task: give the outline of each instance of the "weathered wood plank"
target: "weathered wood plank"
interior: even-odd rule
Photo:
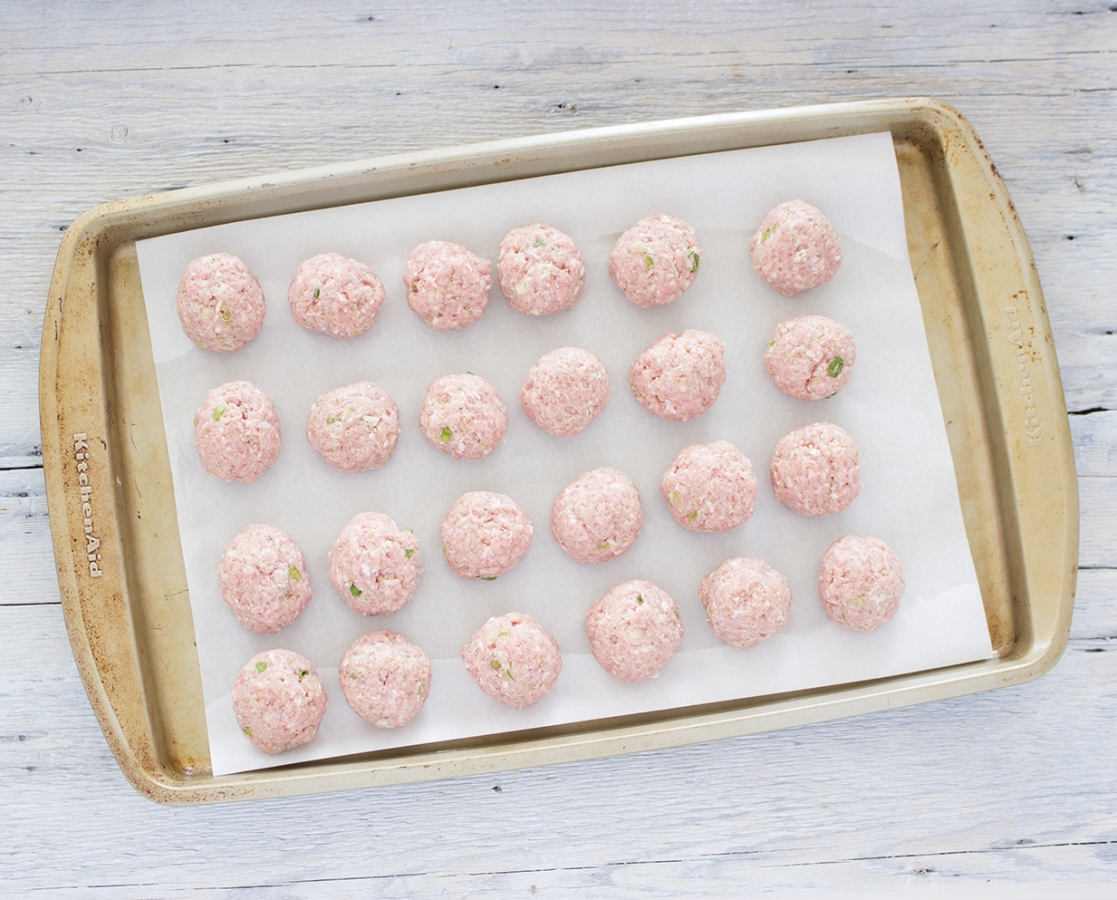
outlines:
[[[1117,476],[1117,411],[1105,411],[1070,417],[1070,426],[1075,455],[1077,473],[1080,477],[1110,477]]]
[[[968,883],[1041,881],[1056,876],[1086,882],[1117,878],[1116,759],[1112,753],[1112,704],[1099,703],[1117,684],[1117,654],[1094,640],[1075,641],[1051,673],[1025,685],[868,717],[629,757],[428,784],[327,796],[178,810],[158,807],[133,792],[115,767],[80,689],[57,607],[0,608],[0,633],[21,635],[7,653],[11,671],[35,674],[0,688],[5,714],[0,731],[0,801],[13,822],[0,870],[18,892],[82,890],[103,897],[173,896],[192,888],[219,894],[254,887],[253,896],[429,896],[445,889],[450,897],[550,889],[553,895],[634,896],[639,889],[660,896],[724,895],[734,881],[795,890],[819,884],[899,889],[915,879]],[[88,827],[94,821],[112,821],[112,829]]]
[[[1114,536],[1117,532],[1117,479],[1096,477],[1079,477],[1080,529],[1079,566],[1117,568],[1117,546],[1114,541]]]
[[[1032,240],[1048,297],[1071,408],[1117,407],[1117,380],[1107,369],[1117,308],[1105,287],[1117,280],[1117,260],[1104,249],[1116,223],[1117,169],[1107,124],[1117,115],[1117,94],[1111,86],[1117,19],[1104,3],[1019,3],[992,10],[959,9],[946,17],[930,7],[865,4],[790,9],[772,2],[746,7],[717,2],[638,15],[622,4],[573,3],[542,18],[526,7],[480,16],[469,7],[447,2],[412,8],[282,4],[263,21],[248,7],[223,9],[220,35],[204,27],[204,13],[158,11],[139,4],[6,5],[3,79],[10,100],[0,107],[5,198],[0,247],[14,276],[0,286],[0,333],[7,338],[0,369],[11,412],[0,424],[0,459],[33,460],[38,448],[35,408],[39,324],[61,228],[96,203],[167,188],[364,156],[501,137],[698,113],[901,94],[930,94],[956,103],[971,117],[1001,167]],[[686,45],[674,40],[685,21]]]
[[[59,603],[58,581],[54,565],[42,469],[18,469],[0,472],[0,559],[7,576],[0,581],[0,604]]]

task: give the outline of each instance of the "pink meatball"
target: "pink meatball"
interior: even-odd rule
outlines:
[[[281,436],[279,421],[271,398],[248,381],[234,381],[222,385],[210,391],[194,414],[195,437],[194,444],[200,461],[207,472],[225,481],[249,484],[270,468],[276,461],[280,452]]]
[[[584,283],[585,269],[580,252],[570,237],[552,226],[537,223],[510,230],[501,243],[498,262],[498,279],[503,294],[509,305],[518,312],[535,316],[552,314],[571,308],[580,297]]]
[[[254,745],[265,752],[275,754],[309,742],[316,734],[328,704],[327,694],[315,670],[308,660],[293,651],[277,649],[257,654],[242,669],[232,687],[233,710],[240,729]]]
[[[522,387],[520,396],[521,404],[527,416],[535,425],[555,436],[570,436],[581,432],[606,407],[609,397],[609,382],[605,368],[597,358],[587,351],[579,348],[563,347],[545,354],[528,372]]]
[[[613,279],[629,299],[638,306],[645,308],[671,303],[693,284],[698,271],[701,251],[694,229],[683,220],[667,214],[658,214],[641,219],[622,234],[616,243],[608,262],[608,270]]]
[[[311,408],[305,433],[310,444],[332,466],[346,472],[360,472],[379,468],[389,460],[394,452],[400,429],[398,407],[390,395],[376,384],[366,381],[343,386],[318,396]]]
[[[288,297],[295,320],[305,328],[337,337],[352,338],[367,332],[373,324],[377,313],[385,297],[385,291],[380,280],[368,265],[335,252],[328,252],[313,257],[300,264],[293,277],[288,290]]]
[[[699,590],[699,599],[706,612],[710,628],[718,638],[734,647],[743,648],[753,647],[782,630],[788,621],[791,602],[791,588],[786,578],[759,559],[733,558],[727,560],[702,580]]]
[[[776,385],[785,393],[798,399],[817,400],[833,396],[848,382],[856,356],[856,348],[852,334],[843,326],[834,320],[821,315],[810,315],[783,321],[777,328],[764,355],[764,364]]]
[[[259,282],[249,271],[241,259],[227,253],[214,253],[194,259],[183,272],[177,293],[176,308],[185,334],[201,348],[218,352],[236,351],[249,342],[259,330],[265,318],[265,298]]]
[[[588,563],[607,561],[622,555],[634,543],[642,528],[642,509],[638,489],[626,474],[614,468],[602,467],[584,473],[567,485],[553,503],[551,526],[554,537],[566,553],[579,562]]]
[[[681,333],[668,333],[650,345],[635,361],[631,370],[631,386],[636,398],[646,409],[665,419],[684,421],[702,414],[714,404],[726,378],[724,346],[720,340],[705,331],[689,329]]]
[[[396,728],[405,725],[419,712],[429,695],[431,682],[431,663],[427,654],[420,648],[399,635],[388,631],[377,631],[362,636],[347,649],[341,661],[338,672],[339,683],[350,707],[361,717],[378,728]]]
[[[470,638],[463,648],[461,654],[466,670],[483,692],[512,707],[522,709],[536,702],[551,690],[562,668],[562,659],[557,642],[532,617],[515,612],[491,618]]]
[[[850,536],[837,540],[828,548],[821,563],[819,577],[819,596],[829,617],[844,628],[865,632],[875,630],[891,619],[898,609],[905,587],[902,567],[894,552],[878,538]]]
[[[431,241],[417,246],[408,259],[403,276],[409,307],[437,330],[455,330],[464,328],[478,320],[485,311],[492,286],[491,263],[458,244],[446,241]]]
[[[217,574],[222,597],[243,626],[257,633],[274,633],[294,621],[311,600],[312,592],[302,551],[284,530],[265,524],[254,524],[246,527],[232,539],[219,561]]]
[[[740,450],[728,441],[720,440],[709,443],[691,445],[681,450],[661,480],[661,491],[676,522],[689,530],[700,532],[718,532],[733,528],[747,521],[753,513],[757,489],[757,481],[750,461]]]
[[[421,431],[431,445],[455,458],[478,459],[490,454],[504,438],[508,424],[507,409],[495,387],[486,379],[470,373],[441,376],[430,384],[421,406],[419,423]]]
[[[657,676],[662,668],[678,649],[682,639],[684,628],[676,603],[671,596],[650,581],[631,580],[616,585],[591,607],[586,616],[586,631],[594,657],[605,670],[620,680],[634,682]]]
[[[464,578],[473,578],[491,581],[506,573],[515,566],[532,543],[533,526],[526,512],[507,495],[481,490],[467,492],[459,497],[441,522],[441,533],[446,559],[454,573]]]
[[[749,250],[755,269],[762,278],[782,294],[791,296],[826,283],[833,278],[841,264],[840,241],[831,223],[821,211],[801,200],[792,200],[779,205],[770,211],[751,240]]]
[[[860,492],[859,451],[852,437],[839,426],[826,422],[819,422],[794,430],[783,437],[777,444],[770,468],[771,484],[778,499],[800,515],[818,516],[839,512],[847,508]]]
[[[345,526],[329,552],[330,581],[352,611],[368,616],[390,614],[403,607],[414,595],[422,569],[419,564],[419,544],[415,534],[408,529],[400,529],[392,518],[382,513],[366,512],[354,516]]]

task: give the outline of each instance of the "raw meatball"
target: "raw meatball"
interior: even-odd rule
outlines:
[[[353,643],[344,654],[338,670],[339,682],[349,706],[364,719],[379,728],[397,728],[409,722],[424,705],[429,694],[431,681],[431,663],[427,654],[420,648],[399,635],[388,631],[377,631],[365,635]]]
[[[821,315],[809,315],[783,321],[777,328],[764,355],[764,365],[778,387],[785,393],[798,399],[815,400],[831,397],[839,391],[849,380],[856,357],[856,348],[852,334],[843,326],[834,320]]]
[[[178,289],[176,306],[183,330],[188,338],[204,349],[220,352],[234,351],[244,346],[259,330],[265,318],[265,298],[260,284],[238,257],[225,253],[214,253],[194,259],[184,270]]]
[[[571,436],[580,432],[605,408],[609,398],[609,383],[605,367],[594,355],[585,350],[572,347],[563,347],[545,354],[528,372],[520,393],[521,404],[528,418],[540,428],[555,436]]]
[[[713,405],[726,379],[723,343],[705,331],[689,329],[681,333],[668,333],[650,345],[635,361],[631,370],[631,386],[636,398],[646,409],[665,419],[684,421],[702,414]]]
[[[852,437],[840,427],[827,422],[818,422],[788,433],[777,444],[770,468],[771,483],[777,498],[800,515],[817,516],[843,511],[860,494],[859,451]]]
[[[441,535],[447,560],[453,572],[464,578],[474,578],[492,581],[514,567],[530,546],[533,534],[533,526],[526,512],[507,495],[483,490],[466,492],[457,499],[441,523]]]
[[[242,669],[232,687],[233,709],[240,729],[256,747],[270,754],[275,754],[309,742],[316,734],[328,704],[327,694],[315,670],[308,660],[293,651],[276,649],[255,655]]]
[[[784,576],[759,559],[733,558],[727,560],[702,580],[699,590],[699,599],[706,612],[710,628],[718,638],[734,647],[748,648],[756,645],[782,630],[788,621],[791,601],[790,585]]]
[[[681,642],[684,628],[676,603],[665,591],[648,581],[632,580],[616,585],[589,609],[586,619],[586,631],[592,653],[600,665],[613,676],[623,681],[634,682],[657,676],[665,664],[676,652]]]
[[[642,218],[620,236],[608,260],[608,270],[614,281],[631,301],[643,308],[667,304],[678,298],[694,281],[698,272],[701,250],[694,229],[681,219],[664,213]]]
[[[400,430],[398,407],[389,394],[374,383],[366,381],[343,386],[318,396],[309,413],[306,435],[311,446],[320,453],[329,464],[343,471],[358,472],[379,468],[390,459],[394,451]]]
[[[283,530],[266,524],[252,524],[240,531],[228,545],[219,562],[217,572],[221,595],[243,626],[257,633],[274,633],[294,621],[311,600],[312,592],[302,551]]]
[[[492,285],[491,263],[458,244],[446,241],[432,241],[419,245],[411,254],[404,269],[403,280],[408,291],[407,300],[409,307],[435,328],[441,330],[454,330],[464,328],[479,319],[486,309]]]
[[[780,204],[770,211],[751,240],[749,250],[755,269],[763,279],[784,295],[791,296],[826,283],[833,278],[841,264],[841,251],[839,237],[827,217],[816,208],[799,199]]]
[[[534,703],[551,690],[562,668],[562,661],[558,644],[533,618],[514,612],[491,618],[468,640],[461,653],[466,670],[483,692],[512,707],[522,709]]]
[[[733,528],[747,521],[753,513],[757,489],[757,482],[750,460],[729,441],[720,440],[709,443],[691,445],[681,450],[661,480],[661,491],[676,522],[690,530],[698,532],[718,532]]]
[[[335,252],[329,252],[312,257],[299,265],[289,286],[288,295],[294,319],[303,327],[337,337],[353,338],[369,330],[385,297],[385,291],[380,280],[368,265]]]
[[[254,481],[275,463],[280,452],[281,434],[278,417],[270,397],[248,381],[233,381],[211,390],[194,414],[195,437],[194,444],[200,460],[206,471],[225,481],[247,483]]]
[[[827,614],[838,624],[848,629],[865,632],[874,630],[889,621],[898,609],[905,587],[901,564],[895,554],[881,539],[851,535],[834,542],[825,553],[820,567],[819,594]]]
[[[498,262],[498,279],[502,292],[510,306],[518,312],[536,316],[556,313],[571,308],[579,298],[584,284],[585,270],[580,252],[570,237],[552,226],[537,223],[510,230],[501,243]]]
[[[432,446],[456,458],[480,459],[490,453],[504,438],[508,423],[507,409],[495,387],[484,378],[473,374],[466,373],[439,377],[432,382],[425,395],[420,412],[420,429]]]
[[[567,554],[580,562],[587,563],[611,560],[623,554],[634,542],[642,529],[642,510],[638,489],[626,474],[614,468],[604,467],[585,472],[567,485],[553,503],[551,526],[554,537]]]
[[[345,526],[329,552],[330,580],[352,611],[369,616],[393,613],[405,605],[415,592],[422,569],[419,565],[417,537],[408,529],[400,529],[388,515],[366,511],[355,516]]]

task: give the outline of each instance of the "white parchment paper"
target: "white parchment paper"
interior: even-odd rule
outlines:
[[[888,133],[632,164],[198,229],[140,242],[138,252],[168,444],[202,676],[214,775],[374,750],[857,681],[988,658],[992,651],[969,548],[906,246],[898,171]],[[511,311],[496,288],[480,322],[460,332],[436,332],[407,308],[401,274],[410,251],[426,239],[454,240],[493,260],[507,230],[538,220],[572,235],[586,262],[586,285],[577,307],[559,315],[531,319]],[[256,635],[240,627],[220,597],[215,572],[222,550],[241,527],[262,521],[285,529],[305,552],[315,597],[299,620],[275,635]],[[257,750],[238,732],[229,692],[239,670],[256,652],[277,647],[299,651],[315,665],[331,696],[322,727],[312,743],[274,757]],[[613,585],[631,577],[652,580],[677,599],[686,630],[681,649],[657,678],[637,684],[620,683],[596,666],[584,632],[584,612]],[[327,552],[342,527],[355,513],[382,511],[417,533],[424,572],[410,605],[390,616],[369,619],[350,612],[328,582]],[[249,379],[273,397],[283,429],[283,450],[275,467],[251,485],[226,484],[203,472],[193,448],[192,414],[209,389],[232,379]],[[731,440],[752,460],[761,484],[753,519],[726,534],[695,535],[672,522],[658,488],[661,475],[682,446],[717,439]],[[347,708],[335,671],[348,644],[369,630],[393,629],[425,648],[435,662],[430,700],[412,723],[395,730],[375,729]],[[248,347],[228,355],[199,350],[183,335],[174,307],[179,276],[190,259],[217,250],[239,255],[262,283],[268,303],[265,325]],[[766,475],[774,445],[786,431],[822,419],[844,426],[860,445],[863,492],[846,512],[814,519],[799,517],[774,499]],[[464,672],[458,653],[487,617],[511,611],[531,614],[553,634],[563,651],[564,669],[552,693],[527,710],[513,710],[482,694]],[[582,472],[606,464],[625,470],[641,490],[645,530],[627,554],[606,564],[582,565],[566,557],[549,532],[550,508],[561,487]],[[712,410],[687,423],[661,421],[638,405],[627,384],[632,359],[661,334],[690,327],[708,330],[725,342],[728,380]],[[307,411],[320,392],[365,378],[385,387],[400,406],[402,429],[395,456],[378,471],[352,475],[333,470],[309,447],[304,435]],[[849,533],[881,537],[899,554],[908,581],[897,617],[871,635],[846,631],[828,620],[817,597],[817,567],[829,543]],[[794,298],[784,298],[755,276],[746,250],[749,237],[772,205],[800,197],[828,214],[842,238],[844,263],[833,282]],[[607,273],[606,260],[618,235],[639,218],[667,211],[694,225],[703,248],[697,283],[667,307],[643,311],[624,298]],[[469,581],[453,576],[440,553],[439,521],[461,492],[482,488],[508,493],[535,522],[535,542],[517,567],[496,582]],[[761,557],[787,576],[794,592],[790,622],[782,633],[750,651],[733,649],[713,638],[696,594],[701,578],[730,556]],[[332,249],[372,264],[387,288],[387,298],[371,332],[348,342],[307,331],[294,324],[285,295],[300,261]],[[813,403],[784,396],[761,365],[764,348],[779,321],[811,312],[841,320],[857,338],[858,358],[848,387],[833,399]],[[416,426],[422,395],[435,376],[467,370],[493,381],[510,409],[507,441],[483,461],[453,460],[428,445]],[[613,391],[607,410],[579,436],[556,438],[531,425],[517,402],[522,379],[541,354],[563,345],[583,346],[604,361]]]

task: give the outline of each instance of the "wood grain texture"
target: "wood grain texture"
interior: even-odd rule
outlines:
[[[0,627],[23,636],[12,664],[40,676],[6,697],[0,748],[4,809],[23,826],[9,838],[6,860],[22,891],[82,888],[96,898],[171,896],[181,885],[216,893],[259,886],[260,896],[486,896],[550,889],[553,896],[627,897],[686,884],[697,888],[684,896],[731,895],[739,880],[790,889],[845,884],[897,889],[912,880],[992,879],[1004,883],[1044,880],[1053,867],[1073,882],[1111,878],[1117,850],[1111,816],[1117,797],[1117,760],[1110,751],[1117,653],[1099,651],[1096,637],[1077,638],[1052,673],[1030,684],[871,717],[623,758],[365,792],[192,809],[159,808],[132,792],[115,766],[79,690],[73,663],[57,635],[61,622],[56,606],[0,609]],[[87,826],[94,816],[112,820],[112,838]],[[236,840],[235,850],[213,840],[218,834]]]
[[[0,472],[0,552],[5,570],[19,573],[18,579],[5,579],[5,585],[0,591],[0,604],[59,603],[59,597],[57,577],[53,561],[42,469],[17,469]]]
[[[11,825],[0,860],[0,880],[18,894],[100,897],[673,897],[828,889],[931,892],[1059,883],[1062,896],[1117,883],[1117,420],[1117,256],[1111,250],[1117,227],[1117,5],[1107,0],[1011,0],[1002,4],[692,0],[641,4],[580,0],[548,8],[503,2],[276,3],[0,2],[0,546],[0,643],[10,674],[0,685],[0,807]],[[930,95],[954,104],[972,121],[1007,184],[1030,240],[1055,334],[1074,440],[1082,504],[1081,565],[1070,647],[1051,672],[1030,684],[853,720],[634,756],[423,785],[212,808],[165,809],[133,793],[112,758],[81,689],[61,618],[43,493],[37,403],[40,330],[55,253],[66,225],[95,204],[149,192],[319,164],[505,137],[725,111],[904,95]]]

